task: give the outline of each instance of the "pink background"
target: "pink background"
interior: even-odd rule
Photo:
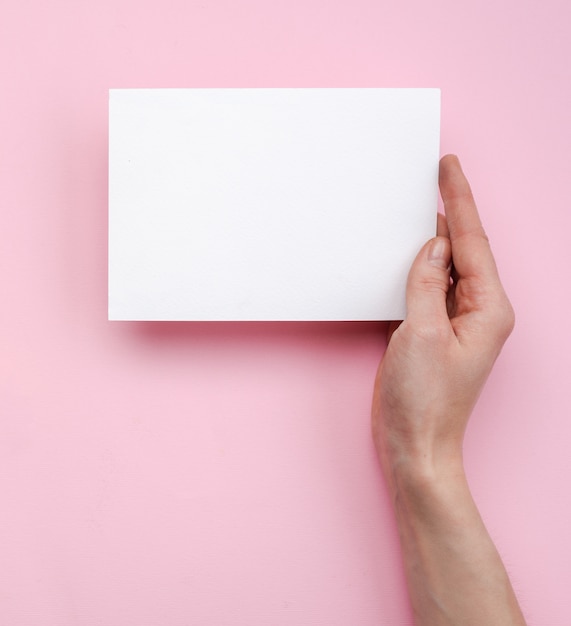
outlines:
[[[569,207],[571,79],[570,9],[567,0],[486,2],[330,0],[98,0],[21,0],[2,5],[0,16],[1,299],[0,324],[0,623],[12,626],[122,626],[409,625],[412,621],[402,574],[395,526],[368,432],[372,380],[384,346],[381,324],[247,324],[111,323],[106,321],[107,91],[110,87],[272,86],[436,86],[442,88],[442,152],[458,152],[472,182],[500,269],[519,318],[473,417],[466,441],[466,465],[477,502],[503,557],[531,624],[568,625],[571,575],[570,332],[571,211]]]

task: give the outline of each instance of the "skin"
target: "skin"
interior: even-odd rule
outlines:
[[[395,510],[411,602],[418,626],[449,625],[526,626],[505,569],[471,496],[463,467],[462,444],[469,417],[495,361],[514,326],[514,312],[502,286],[488,240],[483,229],[469,184],[455,155],[446,155],[440,162],[439,184],[446,215],[439,215],[438,234],[421,249],[411,268],[407,285],[407,317],[401,324],[391,324],[387,348],[379,367],[375,383],[372,414],[373,438]]]

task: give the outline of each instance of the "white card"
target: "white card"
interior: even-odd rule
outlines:
[[[146,89],[110,90],[109,115],[109,320],[401,320],[405,314],[405,288],[408,271],[418,250],[436,231],[440,111],[439,89],[321,88],[221,88],[217,89]]]

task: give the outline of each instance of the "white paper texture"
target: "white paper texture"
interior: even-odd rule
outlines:
[[[110,89],[109,116],[109,320],[401,320],[405,314],[405,289],[407,273],[419,248],[436,232],[440,110],[439,89],[307,88],[215,89]]]

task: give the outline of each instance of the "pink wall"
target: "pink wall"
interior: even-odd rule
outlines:
[[[1,300],[0,321],[0,624],[10,626],[150,626],[411,625],[393,520],[369,436],[369,406],[374,372],[383,348],[381,324],[196,324],[110,323],[106,321],[107,91],[111,87],[272,86],[437,86],[442,88],[442,152],[458,152],[471,178],[504,281],[518,314],[517,326],[477,407],[466,441],[466,461],[474,493],[532,624],[568,625],[571,560],[570,288],[571,52],[569,3],[563,0],[491,2],[351,0],[98,0],[20,0],[2,8],[0,19]]]

